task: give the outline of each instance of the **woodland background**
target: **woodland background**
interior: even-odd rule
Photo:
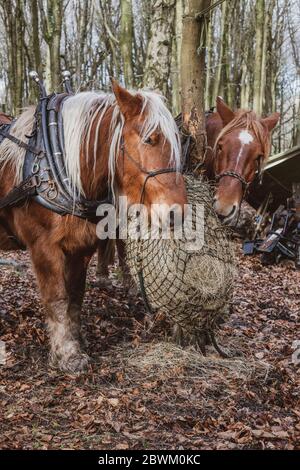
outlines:
[[[81,376],[70,376],[47,367],[48,343],[44,321],[45,316],[36,287],[29,256],[26,252],[0,252],[6,263],[0,268],[0,335],[6,346],[7,362],[0,370],[0,449],[7,449],[266,449],[300,449],[299,367],[293,359],[299,330],[300,294],[300,272],[289,266],[262,266],[259,258],[243,257],[237,244],[239,274],[236,280],[230,316],[218,334],[220,345],[234,354],[235,358],[226,360],[216,355],[210,346],[206,358],[190,349],[180,348],[167,339],[172,325],[159,313],[154,316],[147,314],[141,297],[132,298],[123,287],[117,266],[111,272],[111,287],[98,286],[95,258],[89,268],[82,326],[92,360],[89,370]],[[36,88],[28,79],[28,72],[34,68],[46,77],[48,91],[61,90],[61,70],[68,69],[72,72],[74,89],[110,89],[110,75],[132,88],[146,86],[159,89],[165,94],[174,115],[195,101],[200,109],[212,107],[219,93],[234,107],[254,108],[258,113],[267,114],[274,110],[281,112],[281,122],[274,134],[274,153],[300,143],[300,0],[236,0],[218,1],[218,6],[195,20],[195,14],[215,4],[213,0],[0,0],[0,103],[2,108],[12,114],[37,99]],[[197,93],[190,100],[191,76]]]
[[[182,74],[188,73],[190,68],[198,69],[203,103],[203,108],[208,109],[214,105],[216,96],[221,95],[228,104],[236,108],[254,109],[258,114],[267,114],[276,110],[281,113],[281,121],[274,135],[273,144],[275,153],[300,143],[300,0],[183,0],[0,0],[0,35],[2,47],[0,53],[0,103],[3,110],[13,114],[22,107],[36,100],[36,91],[28,76],[30,70],[35,69],[45,77],[49,91],[59,90],[61,85],[61,70],[68,69],[73,73],[73,84],[76,90],[97,89],[108,91],[110,87],[110,77],[114,77],[130,88],[148,87],[158,89],[166,96],[174,115],[181,111]],[[214,8],[197,19],[203,23],[195,35],[191,34],[190,19],[194,20],[195,12],[205,11],[216,4]],[[199,55],[193,56],[189,53],[191,46]]]

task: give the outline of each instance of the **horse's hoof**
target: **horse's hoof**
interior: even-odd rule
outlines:
[[[78,353],[66,358],[60,358],[59,360],[51,358],[50,361],[50,366],[63,372],[70,373],[80,373],[86,371],[90,361],[90,359],[88,355],[84,353]]]

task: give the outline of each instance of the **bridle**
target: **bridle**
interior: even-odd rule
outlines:
[[[228,170],[216,175],[215,178],[216,182],[219,182],[223,177],[228,176],[237,179],[241,184],[244,192],[246,192],[251,182],[247,182],[245,178],[237,172]]]
[[[123,164],[124,164],[125,156],[138,168],[140,172],[144,173],[146,176],[144,180],[141,192],[140,203],[141,204],[143,204],[145,196],[146,186],[149,179],[161,174],[173,173],[177,173],[180,172],[179,170],[174,167],[149,170],[145,168],[130,155],[125,146],[124,138],[122,135],[120,145],[120,149],[122,153],[123,160]]]
[[[253,181],[248,181],[240,174],[232,170],[228,170],[216,175],[215,176],[215,181],[218,183],[222,178],[227,176],[233,178],[237,179],[241,184],[243,192],[243,195],[242,200],[244,199],[247,193],[249,187],[252,182]],[[263,173],[261,167],[261,159],[264,157],[260,157],[258,163],[258,172],[259,184],[262,184],[262,179]]]
[[[222,178],[227,176],[233,178],[237,179],[241,184],[242,188],[242,197],[241,201],[239,205],[237,218],[236,219],[235,226],[237,225],[240,215],[241,207],[242,203],[246,197],[249,187],[252,182],[253,181],[248,181],[240,174],[232,170],[227,170],[223,172],[215,175],[215,181],[218,183]],[[263,158],[264,157],[259,157],[258,164],[258,172],[259,184],[261,185],[262,183],[263,171],[262,172],[261,162]]]

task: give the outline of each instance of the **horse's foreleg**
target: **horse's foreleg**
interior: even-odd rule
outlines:
[[[119,263],[119,265],[121,269],[123,282],[123,286],[128,290],[130,294],[134,296],[137,295],[137,289],[135,285],[129,269],[128,265],[126,261],[126,245],[123,239],[117,239],[116,243]]]
[[[109,277],[109,265],[112,265],[114,263],[115,247],[115,242],[111,240],[106,240],[104,241],[99,241],[97,254],[98,258],[97,263],[97,273],[98,279],[100,286],[110,286],[111,284]]]
[[[83,370],[88,365],[88,356],[81,350],[80,333],[79,329],[80,325],[80,301],[74,302],[69,286],[71,281],[70,272],[70,263],[61,249],[56,246],[50,246],[45,243],[36,243],[31,250],[32,258],[44,304],[46,308],[47,318],[47,322],[50,340],[50,364],[64,371],[71,372],[75,372]],[[82,272],[83,269],[79,262],[78,271]]]
[[[88,265],[90,261],[91,257],[85,257],[69,256],[67,258],[66,269],[66,273],[67,289],[69,296],[69,307],[70,315],[73,319],[72,326],[74,331],[73,333],[81,342],[82,340],[80,333],[80,317],[83,300],[85,291],[86,283],[86,277]]]
[[[118,257],[119,265],[122,277],[122,282],[125,288],[130,290],[132,294],[136,295],[136,290],[126,262],[126,246],[124,240],[120,239],[115,240],[117,241],[111,240],[99,243],[98,248],[98,257],[97,272],[100,285],[105,286],[111,285],[111,282],[109,280],[109,265],[114,265],[115,248],[116,246]]]

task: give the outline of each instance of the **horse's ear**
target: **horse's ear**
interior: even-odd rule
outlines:
[[[121,112],[126,120],[137,115],[141,112],[142,106],[142,98],[138,95],[134,95],[124,88],[115,80],[111,78],[112,89]]]
[[[233,111],[227,106],[223,99],[219,95],[216,100],[216,105],[217,111],[219,114],[222,120],[224,125],[226,125],[234,119],[235,115]]]
[[[271,132],[277,124],[280,117],[280,113],[275,112],[266,118],[261,119],[261,123],[266,126],[269,132]]]

